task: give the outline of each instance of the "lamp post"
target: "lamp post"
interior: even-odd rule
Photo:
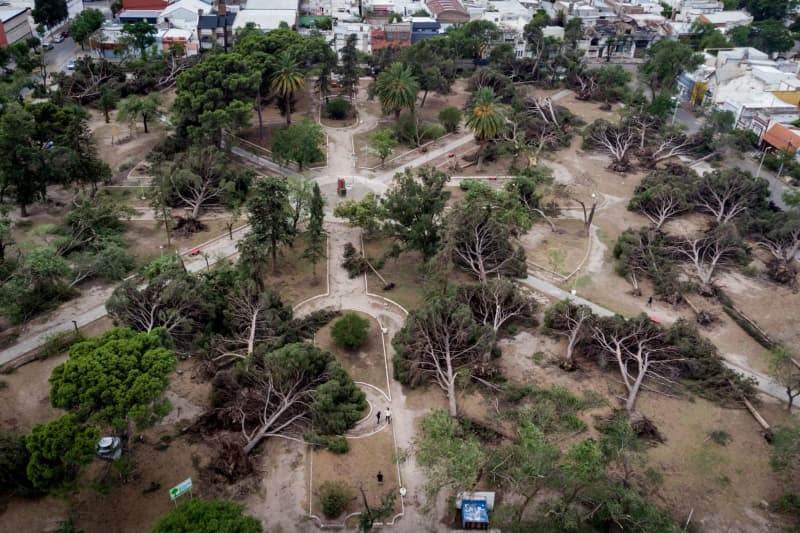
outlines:
[[[783,155],[782,153],[780,167],[777,175],[777,179],[780,179],[784,168],[784,163],[786,155],[787,154],[791,154],[793,146],[792,142],[788,141],[787,149]]]
[[[679,101],[677,97],[674,96],[670,98],[672,102],[674,107],[671,122],[671,124],[674,125],[676,118],[677,110],[679,106]]]

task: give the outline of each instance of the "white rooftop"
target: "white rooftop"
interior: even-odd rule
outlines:
[[[236,14],[233,26],[234,30],[245,27],[248,23],[253,23],[255,26],[263,31],[267,31],[279,28],[281,22],[285,22],[291,26],[296,22],[297,10],[283,10],[273,9],[269,10],[255,9],[244,9]]]
[[[12,19],[18,16],[27,10],[24,8],[10,8],[6,9],[0,9],[0,19],[4,22]]]
[[[725,24],[752,20],[752,16],[746,11],[720,11],[713,13],[708,13],[701,15],[712,24]]]
[[[249,10],[255,9],[258,10],[292,10],[297,11],[298,7],[298,0],[245,0],[244,9]]]

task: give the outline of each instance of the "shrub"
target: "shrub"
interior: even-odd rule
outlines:
[[[427,124],[422,127],[421,138],[422,142],[433,140],[435,140],[445,135],[446,132],[444,126],[437,124]]]
[[[26,470],[30,455],[26,447],[26,438],[22,436],[0,434],[0,494],[5,493],[20,495],[31,495],[35,493],[27,477]]]
[[[335,436],[328,439],[327,445],[327,449],[335,454],[346,454],[349,450],[349,445],[346,438],[343,436]]]
[[[438,118],[441,124],[449,134],[457,132],[462,118],[462,113],[460,109],[456,107],[448,107],[439,112]]]
[[[355,349],[364,345],[368,338],[369,326],[369,321],[352,312],[346,314],[334,323],[331,332],[333,338],[337,345],[349,349]]]
[[[721,446],[726,446],[732,439],[730,434],[725,431],[721,430],[714,430],[708,432],[708,438],[712,441]]]
[[[327,101],[326,108],[326,112],[330,119],[341,120],[347,118],[351,111],[352,107],[349,101],[339,98]]]
[[[70,329],[65,331],[57,332],[46,336],[44,343],[36,355],[36,359],[43,360],[67,351],[74,344],[85,339],[79,330]]]
[[[352,490],[341,481],[327,481],[320,486],[319,492],[323,514],[329,518],[334,518],[342,514],[346,508],[347,504],[354,496]]]

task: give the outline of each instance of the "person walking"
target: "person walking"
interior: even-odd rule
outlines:
[[[382,484],[383,482],[384,476],[380,470],[379,471],[376,477],[379,484]]]
[[[391,424],[391,412],[389,408],[387,408],[385,412],[385,419],[387,423],[387,424]]]
[[[376,421],[377,425],[380,425],[381,417],[381,412],[379,409],[376,414]]]
[[[653,306],[653,296],[651,295],[648,300],[647,302],[647,306],[648,308],[652,308]]]

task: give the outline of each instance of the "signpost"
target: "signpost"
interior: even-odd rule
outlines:
[[[187,479],[183,481],[169,490],[170,499],[174,502],[176,501],[178,497],[179,497],[187,492],[191,492],[192,486],[192,482],[191,478],[187,478]]]

